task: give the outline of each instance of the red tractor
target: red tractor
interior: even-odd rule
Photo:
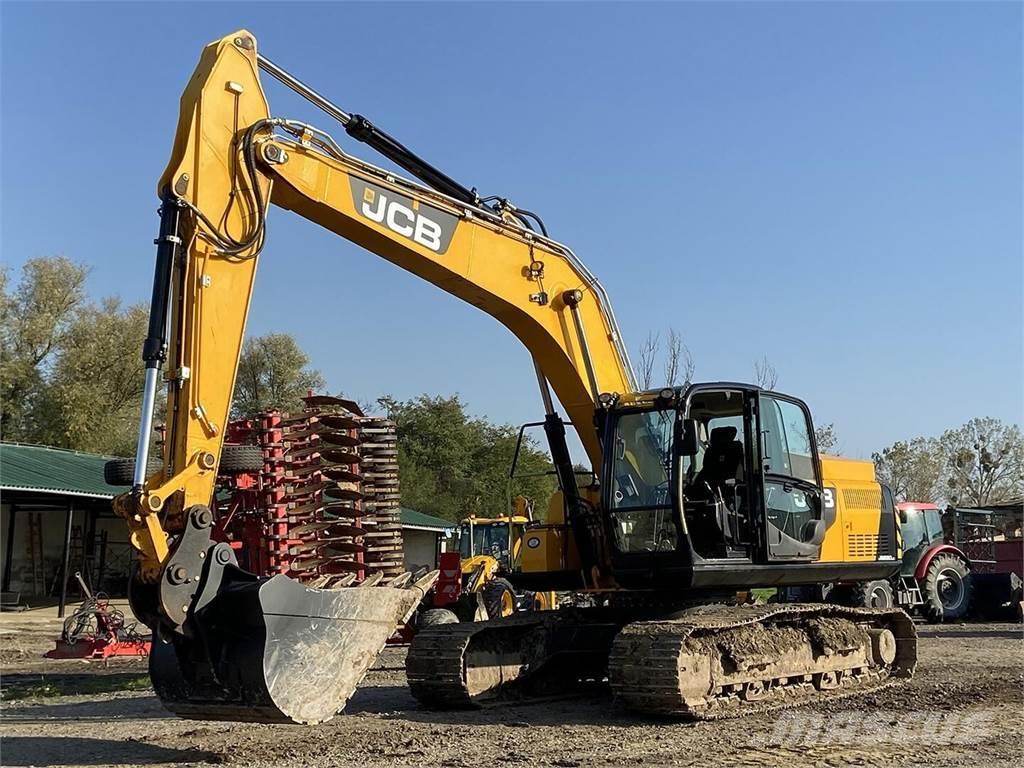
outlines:
[[[955,621],[965,618],[970,608],[973,596],[972,562],[961,549],[947,541],[943,525],[942,510],[934,504],[919,502],[904,502],[897,505],[899,524],[903,545],[902,565],[896,592],[897,603],[908,609],[917,609],[931,623]]]

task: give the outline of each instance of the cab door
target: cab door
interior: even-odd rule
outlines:
[[[758,428],[760,436],[760,457],[764,506],[764,533],[767,558],[771,561],[815,561],[819,559],[826,528],[823,518],[825,498],[822,489],[810,415],[806,406],[799,400],[772,393],[761,393],[758,398]]]

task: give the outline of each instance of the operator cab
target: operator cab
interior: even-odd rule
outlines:
[[[941,510],[936,504],[917,502],[904,502],[896,504],[903,549],[901,575],[913,576],[924,553],[934,546],[944,543],[946,539]]]
[[[494,519],[469,517],[461,522],[458,532],[460,559],[465,560],[480,556],[489,556],[497,560],[502,570],[510,570],[513,566],[512,558],[513,543],[517,538],[510,527],[508,518]],[[525,519],[513,518],[513,523],[521,527],[526,523]]]
[[[631,587],[708,587],[743,586],[765,567],[778,562],[812,562],[818,559],[829,519],[809,411],[803,401],[746,384],[710,383],[692,385],[685,390],[667,389],[621,399],[607,412],[603,428],[607,461],[602,485],[613,571],[618,582]]]

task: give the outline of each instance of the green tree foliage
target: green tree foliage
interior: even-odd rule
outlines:
[[[117,455],[129,455],[134,452],[145,372],[140,350],[147,331],[148,311],[142,304],[123,308],[118,299],[106,298],[98,306],[90,305],[82,308],[70,326],[55,363],[49,384],[45,391],[47,416],[41,419],[43,442],[84,451]]]
[[[949,430],[937,438],[920,437],[909,441],[899,441],[873,456],[879,479],[888,484],[899,500],[932,501],[963,506],[978,506],[1018,500],[1024,497],[1024,441],[1019,425],[1007,425],[995,418],[975,418],[958,428]]]
[[[443,397],[423,395],[412,400],[400,401],[385,397],[378,401],[397,425],[403,505],[453,521],[470,515],[491,516],[506,514],[509,510],[509,492],[508,475],[519,430],[511,425],[495,425],[483,419],[469,417],[459,396]],[[538,512],[542,514],[555,487],[555,478],[546,474],[551,468],[550,459],[533,440],[525,440],[511,489],[511,499],[520,494],[534,501]]]
[[[817,446],[820,453],[825,453],[834,455],[839,452],[839,442],[834,423],[829,423],[815,426],[815,434]]]
[[[961,506],[977,506],[1017,500],[1024,498],[1024,440],[1019,426],[1004,424],[995,418],[974,418],[959,428],[946,431],[939,440],[946,471],[946,495],[951,503]]]
[[[39,426],[36,419],[43,413],[40,401],[54,357],[60,349],[79,309],[84,301],[84,286],[87,270],[64,257],[33,258],[24,264],[18,285],[10,292],[7,270],[0,270],[0,407],[0,433],[7,440],[32,440],[38,438]]]
[[[919,438],[908,441],[899,441],[872,456],[879,481],[889,486],[898,501],[915,501],[928,502],[935,501],[941,496],[941,483],[943,475],[943,463],[938,441],[933,438]]]
[[[239,364],[235,387],[232,416],[236,418],[247,418],[266,410],[275,408],[284,411],[297,411],[303,408],[302,398],[311,390],[316,391],[325,387],[325,381],[319,371],[308,368],[309,359],[291,334],[270,334],[265,336],[249,338],[244,344]]]
[[[4,438],[101,453],[124,454],[133,450],[143,382],[141,347],[146,331],[147,311],[143,306],[122,307],[117,299],[103,299],[98,305],[87,302],[83,293],[87,269],[61,256],[26,261],[17,287],[9,293],[5,274],[0,285],[0,333],[4,342],[0,372]]]

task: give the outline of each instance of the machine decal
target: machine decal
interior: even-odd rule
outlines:
[[[836,519],[837,510],[835,498],[836,498],[836,488],[832,487],[824,487],[822,491],[822,518],[826,525],[826,529],[831,527]]]
[[[457,217],[449,213],[423,204],[416,200],[350,175],[354,206],[360,215],[438,254],[444,254],[448,249],[458,221]]]

